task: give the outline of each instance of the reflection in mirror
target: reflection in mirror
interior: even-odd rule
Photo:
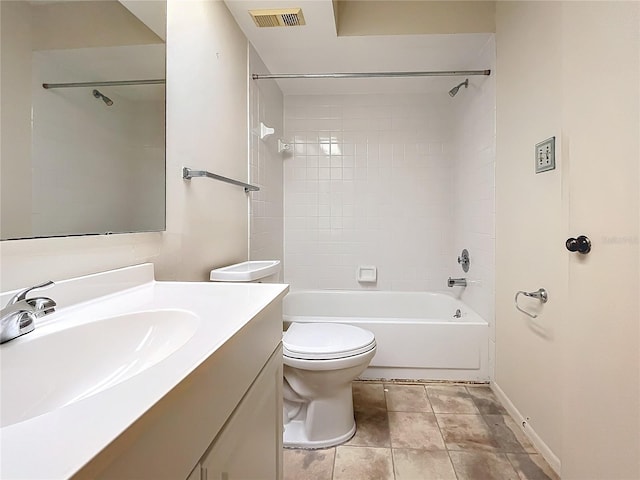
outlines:
[[[153,0],[92,1],[2,0],[0,4],[1,34],[1,91],[0,238],[5,239],[149,231],[162,231],[165,227],[165,45],[164,40],[165,2]]]

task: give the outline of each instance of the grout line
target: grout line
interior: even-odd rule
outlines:
[[[455,465],[451,457],[451,451],[446,441],[441,427],[437,416],[434,411],[434,416],[436,420],[436,424],[438,427],[439,432],[442,438],[444,446],[452,468],[454,472],[455,477],[459,480],[458,472],[457,471],[455,467]]]
[[[394,480],[398,480],[396,478],[395,464],[393,452],[393,448],[391,446],[389,449],[391,460],[392,472]]]
[[[435,412],[433,408],[433,405],[430,398],[428,393],[427,386],[425,385],[423,385],[423,387],[426,399],[430,409],[430,411],[435,417]]]
[[[456,478],[457,480],[461,479],[460,478],[456,469],[453,461],[450,454],[450,452],[447,448],[447,454]]]
[[[334,453],[334,458],[332,464],[331,479],[334,480],[335,471],[335,467],[337,456],[337,451],[338,447],[336,446],[337,447],[333,447]]]

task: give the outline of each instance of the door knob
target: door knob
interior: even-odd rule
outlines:
[[[568,250],[572,252],[577,252],[581,254],[586,254],[590,252],[591,248],[591,242],[589,238],[583,235],[576,238],[571,238],[567,239],[565,245]]]

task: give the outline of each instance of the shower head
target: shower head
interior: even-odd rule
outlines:
[[[108,97],[103,94],[96,89],[94,89],[92,93],[95,98],[100,99],[108,106],[112,106],[113,105],[113,101]]]
[[[464,79],[466,80],[453,88],[448,92],[451,97],[454,97],[458,92],[459,91],[460,87],[464,85],[465,88],[468,88],[468,83],[469,83],[468,79]]]

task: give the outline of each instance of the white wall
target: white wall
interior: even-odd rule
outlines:
[[[131,234],[89,237],[10,241],[1,243],[1,290],[28,285],[47,279],[59,279],[149,261],[156,263],[157,277],[161,279],[207,280],[210,268],[244,260],[247,256],[247,198],[243,189],[206,179],[197,179],[187,182],[181,178],[182,165],[206,169],[227,176],[247,180],[247,42],[223,3],[219,1],[182,2],[170,0],[167,6],[167,231],[163,233]]]
[[[285,127],[288,140],[293,143],[294,151],[285,161],[285,279],[294,289],[311,288],[353,289],[374,288],[385,290],[445,290],[449,263],[449,246],[451,238],[452,140],[452,113],[450,97],[445,92],[435,95],[403,95],[285,96]],[[377,285],[359,284],[356,280],[356,268],[360,265],[375,265],[378,269]]]
[[[182,180],[181,169],[185,166],[244,181],[248,181],[247,88],[248,43],[222,1],[189,1],[170,0],[167,5],[167,230],[164,236],[163,253],[156,265],[162,278],[207,280],[211,269],[246,260],[248,253],[248,200],[243,188],[206,178]]]
[[[558,242],[562,242],[562,171],[566,166],[562,155],[557,155],[557,170],[535,175],[534,170],[534,144],[553,136],[557,137],[556,151],[561,154],[562,58],[560,44],[562,36],[561,2],[501,2],[497,7],[497,145],[496,178],[496,383],[526,419],[527,428],[543,440],[551,456],[546,458],[557,468],[561,450],[561,346],[559,342],[562,309],[561,298],[566,298],[566,256]],[[513,299],[518,290],[534,291],[541,287],[548,291],[551,299],[535,322],[515,310]],[[522,304],[535,313],[538,302],[520,300]],[[536,67],[542,62],[547,66],[543,69]],[[546,35],[537,34],[543,28]]]
[[[278,152],[278,139],[284,139],[283,94],[274,80],[249,80],[250,107],[249,112],[250,160],[250,183],[260,187],[260,191],[251,193],[249,217],[250,221],[249,256],[250,260],[280,260],[283,268],[284,256],[283,187],[283,154]],[[249,48],[249,73],[270,73],[252,46]],[[260,122],[275,129],[275,133],[260,140]],[[285,269],[281,268],[280,279]]]

